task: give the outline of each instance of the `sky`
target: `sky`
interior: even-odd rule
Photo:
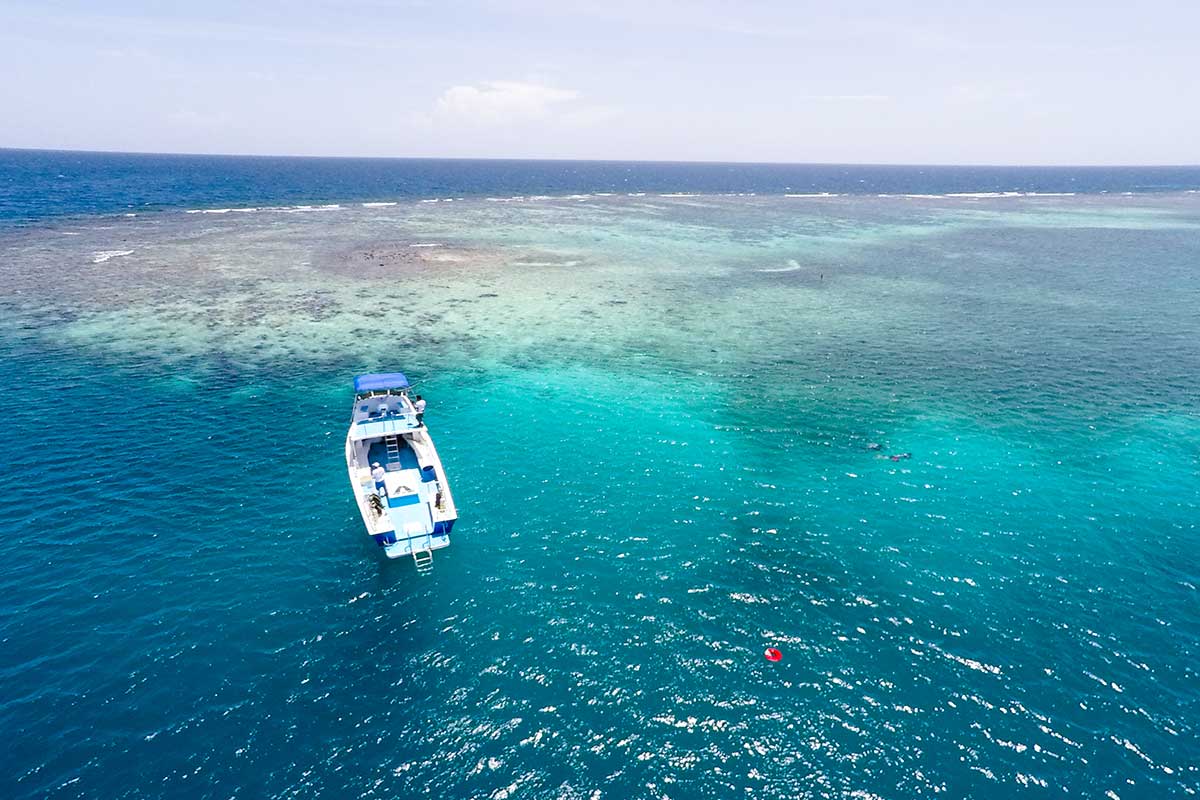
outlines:
[[[244,154],[934,164],[1200,164],[1200,4],[1194,0],[881,2],[664,0],[227,0],[164,2],[119,0],[0,1],[0,147]]]

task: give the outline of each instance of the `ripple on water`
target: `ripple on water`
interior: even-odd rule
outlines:
[[[711,196],[459,202],[340,208],[337,213],[144,215],[97,229],[13,233],[7,264],[0,400],[11,435],[0,439],[0,557],[4,557],[0,720],[15,735],[0,763],[9,797],[93,797],[131,794],[548,797],[848,796],[1045,794],[1182,796],[1195,791],[1194,579],[1197,420],[1191,407],[1200,335],[1185,296],[1196,291],[1195,210],[1174,198],[1141,212],[1093,198],[740,198]],[[415,579],[409,564],[383,563],[361,537],[339,462],[349,374],[400,366],[418,381],[463,514],[453,547],[438,554],[432,578]]]

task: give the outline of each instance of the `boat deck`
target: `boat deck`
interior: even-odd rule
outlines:
[[[399,455],[399,463],[389,463],[386,445],[383,441],[372,442],[368,455],[368,463],[373,464],[377,462],[384,466],[385,470],[392,472],[400,470],[415,469],[420,470],[416,455],[411,448],[405,445],[400,448]]]

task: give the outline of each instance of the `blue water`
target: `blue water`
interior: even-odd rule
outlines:
[[[0,149],[0,224],[26,223],[56,216],[82,214],[108,214],[187,207],[215,207],[393,200],[406,198],[623,192],[840,193],[1071,192],[1156,192],[1200,189],[1200,167],[994,167],[724,164],[629,162],[317,158],[125,154]]]
[[[77,157],[76,194],[8,182],[0,244],[0,564],[0,797],[414,797],[508,798],[1191,797],[1200,787],[1198,546],[1200,502],[1200,195],[1187,193],[1188,171],[1044,171],[1055,178],[993,183],[854,167],[872,189],[793,185],[802,168],[200,159],[5,153],[43,176]],[[437,552],[431,576],[384,558],[363,533],[346,479],[342,449],[354,373],[401,368],[417,382],[461,512],[450,549]],[[890,197],[1008,190],[1078,192],[1072,196]],[[607,197],[619,168],[645,182]],[[812,189],[845,197],[785,197]]]

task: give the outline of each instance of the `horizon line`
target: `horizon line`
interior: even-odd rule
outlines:
[[[857,167],[981,168],[1133,169],[1157,169],[1161,168],[1192,169],[1200,168],[1200,164],[1166,163],[1005,163],[971,162],[957,163],[915,162],[751,161],[704,159],[642,159],[535,157],[469,156],[400,156],[225,153],[57,148],[10,146],[0,146],[0,151],[34,152],[71,154],[266,159],[331,160],[506,162],[524,162],[537,163],[550,162],[573,163],[665,164],[731,166]]]

